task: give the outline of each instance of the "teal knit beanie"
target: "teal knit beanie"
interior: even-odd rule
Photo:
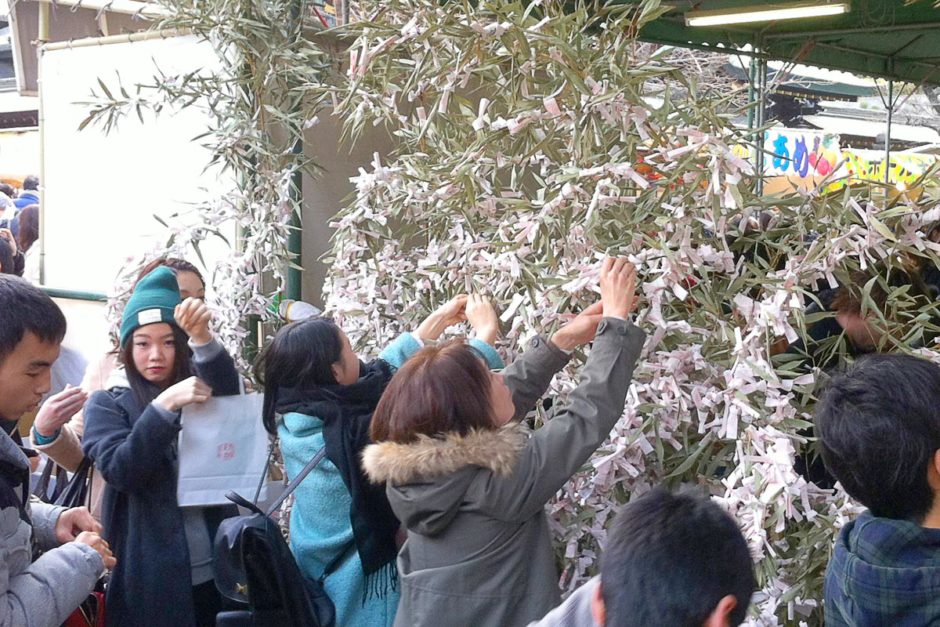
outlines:
[[[155,269],[138,282],[123,312],[120,335],[120,344],[123,348],[135,329],[146,325],[163,322],[176,326],[174,315],[175,307],[182,302],[176,276],[170,268],[163,266]]]

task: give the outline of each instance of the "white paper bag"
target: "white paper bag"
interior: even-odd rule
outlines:
[[[182,409],[182,429],[179,436],[178,502],[180,506],[201,506],[231,504],[224,494],[233,490],[249,500],[253,499],[267,466],[269,439],[262,422],[262,394],[253,393],[233,396],[213,397],[201,404],[190,404]],[[277,489],[279,482],[269,482],[266,476],[259,500],[264,501],[272,497],[269,493]]]

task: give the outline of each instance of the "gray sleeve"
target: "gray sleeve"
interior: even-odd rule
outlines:
[[[225,349],[222,345],[213,335],[211,340],[204,344],[196,344],[191,339],[187,342],[193,353],[193,358],[196,363],[205,363],[210,361]]]
[[[46,550],[59,546],[59,542],[55,536],[55,526],[61,513],[67,508],[47,504],[34,497],[31,497],[30,504],[30,518],[32,522],[34,533],[38,544],[41,549]]]
[[[87,545],[70,543],[47,552],[34,562],[28,563],[29,541],[29,527],[19,519],[18,513],[7,508],[2,513],[0,528],[0,627],[59,627],[94,588],[95,584],[104,571],[103,561],[99,554]],[[28,564],[21,570],[11,571],[12,564]]]
[[[516,412],[514,419],[518,420],[524,417],[535,405],[539,398],[543,396],[555,374],[561,370],[570,361],[570,356],[555,346],[549,339],[541,335],[529,341],[529,348],[502,371],[505,383],[511,390]]]
[[[481,486],[483,497],[495,518],[512,521],[525,520],[537,513],[605,440],[623,412],[626,395],[631,383],[634,368],[644,344],[645,334],[627,321],[605,318],[599,326],[596,338],[576,388],[571,395],[569,404],[532,435],[523,449],[510,477],[487,474],[486,485]]]
[[[156,403],[152,402],[151,405],[157,414],[169,423],[171,424],[178,425],[181,417],[181,412],[173,412]]]

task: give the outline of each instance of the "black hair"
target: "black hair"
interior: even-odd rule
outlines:
[[[34,175],[29,175],[24,178],[23,183],[23,189],[26,190],[38,191],[39,187],[39,178]]]
[[[934,495],[928,483],[928,467],[940,446],[940,366],[918,357],[896,354],[876,354],[860,359],[843,373],[832,378],[823,392],[814,412],[816,431],[819,436],[821,454],[825,465],[851,496],[870,509],[875,516],[921,522],[933,505]]]
[[[24,280],[10,275],[0,274],[0,351],[1,364],[23,339],[27,332],[33,333],[40,341],[50,343],[60,343],[65,335],[67,326],[65,317],[59,307],[43,291]]]
[[[177,258],[167,257],[161,257],[151,261],[140,269],[136,278],[135,284],[149,274],[158,267],[169,267],[177,276],[179,272],[189,272],[194,274],[205,287],[206,282],[202,274],[196,266],[185,260]]]
[[[4,183],[0,183],[0,192],[5,194],[12,199],[16,197],[16,190],[12,185]]]
[[[137,369],[133,359],[133,338],[130,338],[119,351],[120,362],[124,365],[129,386],[136,400],[141,406],[145,406],[156,398],[162,390],[146,380]],[[192,361],[192,351],[189,346],[188,337],[184,331],[175,324],[169,324],[172,330],[175,347],[175,354],[173,368],[168,381],[168,385],[172,385],[192,376],[193,372]]]
[[[730,615],[730,625],[739,625],[744,619],[756,584],[751,557],[745,540],[734,519],[697,489],[685,488],[674,494],[661,486],[625,505],[613,520],[601,561],[601,586],[608,625],[619,627],[666,625],[673,627],[700,627],[726,595],[733,595],[738,602]]]
[[[15,260],[12,246],[11,246],[10,242],[3,238],[0,238],[0,273],[10,275],[15,275]]]
[[[339,328],[331,319],[324,317],[313,317],[291,323],[282,328],[260,354],[255,365],[256,378],[264,386],[263,423],[268,433],[275,434],[277,429],[275,411],[279,390],[286,388],[308,389],[337,384],[331,365],[340,361],[343,348],[342,336]]]

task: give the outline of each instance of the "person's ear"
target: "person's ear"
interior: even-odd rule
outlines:
[[[606,624],[606,610],[603,599],[602,588],[602,584],[598,583],[591,600],[591,610],[595,625],[602,627]]]
[[[711,614],[706,620],[703,627],[731,627],[730,616],[737,606],[737,598],[733,595],[725,595],[719,602]]]
[[[342,360],[332,363],[331,366],[331,371],[336,381],[339,382],[344,379],[343,374],[343,369]]]
[[[935,492],[940,491],[940,449],[938,449],[928,461],[927,470],[927,479],[929,487]]]
[[[940,448],[934,454],[928,467],[928,484],[933,491],[940,492]]]

